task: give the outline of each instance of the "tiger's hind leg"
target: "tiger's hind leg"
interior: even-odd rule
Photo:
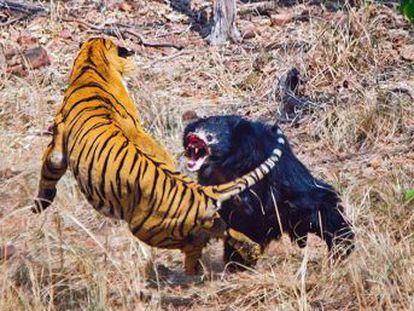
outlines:
[[[39,183],[38,194],[35,200],[35,207],[31,210],[36,213],[40,212],[47,208],[52,202],[56,194],[56,185],[67,169],[67,161],[64,149],[64,124],[60,123],[59,125],[55,126],[52,141],[45,150],[42,161],[41,175]]]
[[[257,243],[252,240],[244,234],[231,228],[228,228],[225,233],[225,243],[228,247],[228,250],[232,249],[237,255],[241,257],[243,263],[244,263],[248,266],[254,266],[259,258],[263,252],[263,248]],[[224,257],[226,264],[231,257],[225,251]]]

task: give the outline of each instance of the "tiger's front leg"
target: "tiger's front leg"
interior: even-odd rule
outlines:
[[[63,146],[64,128],[64,124],[62,123],[54,127],[54,131],[52,141],[46,149],[43,156],[42,165],[37,198],[35,200],[35,207],[31,210],[36,213],[40,212],[47,208],[52,202],[56,194],[56,186],[61,177],[64,175],[67,169],[67,161]]]
[[[186,245],[182,250],[185,256],[184,265],[186,274],[191,275],[197,275],[201,274],[202,270],[201,268],[202,268],[200,261],[202,256],[202,252],[203,246],[195,245]]]
[[[263,249],[260,244],[257,243],[241,232],[231,228],[227,225],[216,211],[214,218],[213,216],[210,220],[203,223],[203,228],[208,234],[212,238],[219,238],[223,240],[239,254],[242,258],[244,263],[250,266],[254,265],[262,254],[263,253]]]
[[[228,228],[225,232],[225,242],[235,250],[242,258],[244,263],[245,263],[249,266],[254,266],[262,254],[263,253],[263,249],[261,245],[252,240],[243,233],[238,231],[231,228]],[[225,253],[225,257],[227,256]]]

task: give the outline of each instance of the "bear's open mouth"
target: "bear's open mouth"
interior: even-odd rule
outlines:
[[[187,158],[187,170],[194,172],[199,170],[205,162],[210,154],[209,149],[207,145],[204,140],[195,134],[191,133],[187,135],[187,145],[185,149],[185,155]]]

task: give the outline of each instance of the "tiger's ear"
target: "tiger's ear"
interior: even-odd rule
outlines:
[[[134,55],[134,51],[121,46],[118,46],[118,56],[124,58],[126,58],[130,56]]]

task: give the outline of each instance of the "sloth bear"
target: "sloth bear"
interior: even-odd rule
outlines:
[[[263,251],[271,241],[281,237],[283,231],[301,247],[306,246],[308,233],[314,233],[325,241],[332,258],[340,259],[349,254],[353,248],[354,234],[350,224],[343,214],[343,208],[337,193],[333,187],[323,181],[313,177],[309,171],[297,158],[286,140],[280,161],[270,174],[255,186],[245,191],[238,197],[224,203],[219,213],[229,226],[243,233],[262,246]],[[253,169],[268,157],[276,145],[276,133],[284,134],[277,125],[272,126],[257,122],[251,122],[237,116],[215,116],[199,119],[187,125],[184,131],[183,140],[188,169],[198,174],[199,183],[203,185],[212,185],[224,183],[242,175]],[[232,268],[240,268],[251,265],[243,260],[234,248],[225,243],[224,250],[224,259],[226,263],[233,262]]]

